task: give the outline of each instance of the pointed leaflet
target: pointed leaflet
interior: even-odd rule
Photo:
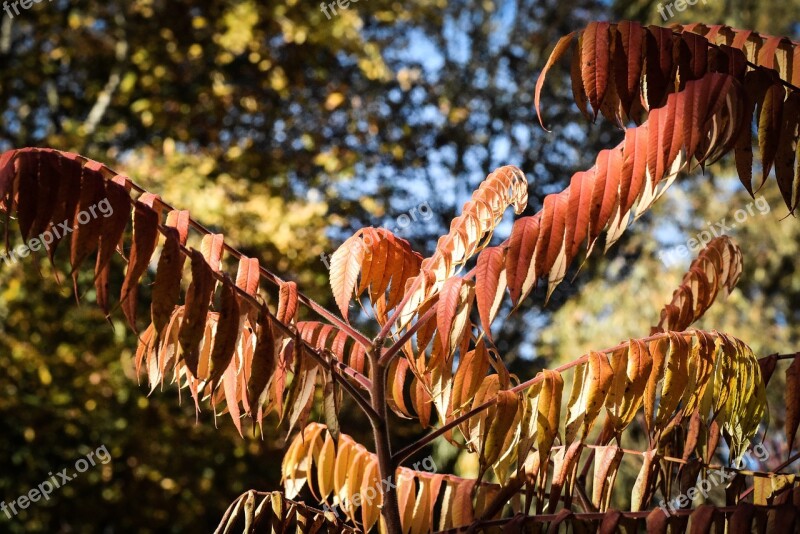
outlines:
[[[429,426],[432,408],[431,395],[426,391],[425,384],[420,380],[416,378],[412,381],[411,390],[411,395],[412,405],[423,428],[427,428]]]
[[[568,49],[575,35],[575,31],[562,37],[558,41],[550,55],[537,80],[535,89],[534,104],[540,124],[546,130],[541,117],[540,102],[541,90],[544,84],[548,72],[554,63],[559,60]]]
[[[328,433],[316,461],[317,477],[317,484],[320,500],[327,500],[328,495],[334,490],[334,480],[333,482],[336,453],[336,447],[331,435]]]
[[[629,340],[627,346],[612,352],[610,360],[613,376],[606,403],[609,418],[616,432],[621,432],[631,422],[643,400],[643,395],[652,369],[652,359],[646,345],[640,340]]]
[[[514,422],[518,409],[519,403],[517,394],[508,390],[498,391],[496,404],[490,424],[488,427],[481,452],[481,463],[485,469],[493,465],[498,459],[503,451],[505,442]]]
[[[595,448],[594,473],[594,482],[592,492],[592,504],[602,512],[605,512],[608,506],[612,488],[617,474],[622,455],[622,450],[614,445],[610,445]]]
[[[558,502],[561,498],[562,491],[566,484],[565,499],[565,506],[569,507],[569,502],[572,495],[572,485],[570,481],[575,475],[584,445],[580,442],[573,442],[570,446],[560,448],[555,454],[553,460],[554,465],[553,472],[548,510],[556,510]]]
[[[73,232],[71,246],[70,262],[72,267],[74,280],[81,264],[89,255],[97,249],[101,235],[103,231],[105,222],[103,217],[92,216],[93,213],[98,214],[98,204],[106,199],[105,184],[105,179],[96,169],[96,163],[94,167],[87,162],[82,175],[80,196],[76,212],[70,215],[70,221]]]
[[[39,168],[40,152],[27,151],[19,154],[17,158],[18,163],[16,201],[19,228],[23,239],[27,241],[36,216],[36,208],[38,201],[38,183],[40,176]],[[89,189],[82,173],[81,178],[81,191],[84,196]],[[70,216],[70,228],[72,225],[73,212]]]
[[[419,274],[422,257],[416,252],[412,250],[410,245],[406,240],[398,238],[386,230],[379,230],[386,240],[394,244],[398,265],[391,279],[391,285],[387,305],[387,309],[393,309],[398,305],[404,294],[405,284],[408,279],[415,277]]]
[[[589,171],[581,171],[574,174],[571,179],[569,189],[569,203],[566,216],[566,225],[572,229],[572,242],[566,244],[569,248],[569,259],[577,256],[580,246],[586,239],[589,233],[592,196],[597,175],[594,168]]]
[[[786,408],[786,414],[784,428],[785,435],[788,442],[788,448],[791,452],[800,421],[800,354],[796,355],[791,364],[786,371],[786,384],[784,393]]]
[[[276,314],[277,320],[284,324],[288,324],[294,320],[298,309],[298,292],[296,282],[283,282],[280,286],[279,301],[278,310]]]
[[[203,236],[201,243],[200,250],[208,263],[214,271],[219,271],[220,269],[222,253],[224,249],[224,239],[222,234],[207,234]]]
[[[349,302],[353,295],[365,253],[365,246],[359,235],[355,235],[344,242],[332,255],[330,271],[330,283],[335,300],[344,319],[349,322],[348,315]]]
[[[506,286],[505,253],[505,249],[498,247],[486,248],[478,259],[477,268],[475,277],[476,285],[476,296],[478,309],[483,329],[487,336],[491,341],[491,325],[498,312]]]
[[[548,460],[552,445],[558,434],[563,386],[563,379],[559,373],[549,370],[542,370],[543,378],[537,404],[536,427],[536,441],[541,465],[545,465]]]
[[[377,459],[371,458],[366,465],[360,488],[362,516],[362,522],[365,532],[369,532],[378,520],[380,516],[380,512],[383,502],[383,496],[381,490],[381,482]],[[367,498],[372,495],[376,495],[374,499]]]
[[[392,288],[389,299],[394,301],[398,300],[398,291],[402,286],[402,276],[404,264],[404,252],[394,236],[388,232],[384,233],[373,231],[375,237],[369,238],[369,234],[364,234],[364,243],[374,244],[375,240],[382,239],[388,241],[386,266],[382,277],[372,281],[371,286],[374,286],[377,282],[377,288],[370,287],[370,290],[376,292],[380,300],[385,300],[384,294],[391,286]]]
[[[564,249],[565,229],[565,217],[567,210],[569,190],[565,190],[555,195],[549,195],[545,198],[540,221],[540,228],[534,260],[536,273],[550,273],[557,259]],[[552,280],[548,288],[548,297],[553,286]]]
[[[59,200],[58,196],[60,173],[59,158],[53,154],[36,152],[43,155],[39,159],[35,172],[36,184],[34,207],[35,217],[30,226],[29,235],[23,236],[27,241],[32,237],[40,236],[52,224],[54,211]],[[31,241],[32,250],[38,249]],[[25,203],[19,202],[21,206]]]
[[[131,328],[136,332],[136,305],[139,281],[149,264],[154,251],[158,243],[158,225],[160,221],[160,212],[153,208],[157,201],[157,196],[145,192],[136,202],[133,217],[133,241],[128,266],[122,287],[120,299],[122,305],[122,309]]]
[[[590,22],[583,32],[581,55],[581,73],[585,91],[592,106],[596,118],[605,95],[608,83],[610,53],[609,32],[610,24],[606,22]]]
[[[452,354],[465,334],[465,330],[474,294],[474,282],[460,277],[455,277],[447,279],[442,288],[437,309],[437,326],[442,343],[448,357]]]
[[[351,519],[356,522],[356,508],[365,504],[366,498],[362,499],[360,493],[364,474],[371,456],[362,446],[357,445],[356,454],[352,456],[347,475],[346,509]]]
[[[620,147],[610,150],[603,150],[598,156],[595,167],[597,175],[592,193],[592,206],[589,222],[590,226],[589,233],[589,250],[591,251],[597,238],[610,220],[614,208],[618,201],[619,182],[623,160],[623,153]]]
[[[569,446],[577,437],[581,430],[581,441],[585,439],[593,425],[602,408],[613,378],[612,369],[604,352],[589,352],[587,362],[576,367],[574,371],[572,392],[568,404],[568,418],[565,430],[565,443]]]
[[[458,413],[471,402],[475,394],[478,390],[489,369],[489,360],[484,340],[480,340],[476,345],[475,349],[468,352],[459,359],[459,364],[454,377],[451,398],[450,406],[453,413]]]
[[[643,465],[637,477],[632,490],[631,503],[631,511],[638,511],[646,509],[652,496],[659,468],[659,457],[656,449],[643,452]]]
[[[117,175],[110,181],[106,183],[106,194],[110,213],[104,225],[104,229],[100,236],[100,242],[95,267],[95,283],[97,304],[108,315],[108,282],[110,271],[110,262],[123,236],[129,220],[131,208],[130,189],[130,182],[123,176]]]
[[[660,400],[655,422],[656,427],[664,428],[672,417],[684,394],[685,389],[689,382],[688,369],[688,362],[690,354],[690,343],[679,333],[669,332],[670,341],[668,353],[667,353]]]
[[[645,426],[651,433],[653,430],[654,421],[655,415],[655,404],[658,384],[660,383],[666,361],[666,356],[669,346],[669,338],[660,338],[650,342],[649,350],[652,358],[652,366],[651,373],[646,386],[644,396],[644,406]]]
[[[390,277],[392,267],[388,264],[391,257],[390,248],[390,242],[385,239],[379,239],[370,249],[370,255],[365,257],[365,261],[366,265],[363,270],[361,276],[361,282],[357,291],[359,294],[363,291],[368,289],[370,301],[376,303],[385,290],[381,285],[388,270]]]
[[[76,160],[62,158],[60,161],[61,165],[59,180],[58,200],[53,213],[53,225],[49,228],[54,241],[46,248],[52,265],[56,249],[61,240],[66,236],[66,229],[60,225],[69,226],[77,210],[81,194],[81,182],[83,171],[81,164]],[[122,208],[120,213],[126,220],[126,224],[131,211],[130,200],[128,206]],[[118,206],[112,205],[116,210]]]
[[[588,99],[584,87],[582,77],[581,59],[584,40],[583,32],[579,32],[578,37],[577,44],[573,49],[570,68],[571,88],[573,94],[573,98],[579,110],[587,120],[593,120],[588,110]]]
[[[161,332],[167,324],[180,296],[180,288],[185,260],[185,256],[180,248],[186,244],[189,227],[189,212],[175,210],[168,213],[166,227],[164,231],[165,241],[158,263],[152,295],[151,312],[153,323],[157,332]]]
[[[472,496],[473,490],[477,482],[474,480],[462,480],[455,488],[453,494],[452,519],[452,526],[456,527],[468,525],[474,521],[474,510]]]
[[[613,60],[614,75],[616,88],[622,107],[626,114],[630,115],[634,101],[638,100],[641,75],[644,38],[644,28],[637,22],[622,21],[617,25],[616,38],[616,43],[614,47]]]
[[[209,364],[209,377],[208,381],[213,391],[233,358],[241,330],[240,327],[239,304],[234,284],[226,275],[222,284],[221,304],[218,322]]]
[[[709,43],[707,39],[697,34],[691,33],[682,33],[680,43],[681,51],[685,51],[688,55],[686,63],[681,62],[679,75],[686,80],[693,80],[702,78],[708,71]]]
[[[2,193],[2,203],[0,207],[5,213],[5,224],[4,231],[6,254],[10,248],[10,234],[12,213],[15,207],[20,231],[23,235],[29,232],[35,215],[36,189],[36,182],[39,176],[36,172],[37,164],[31,153],[30,148],[5,152],[1,161],[4,166],[0,171],[0,193]],[[80,190],[80,177],[73,177],[76,187],[75,192],[79,194]],[[21,201],[30,206],[24,210],[24,215],[19,213]],[[78,167],[79,176],[82,170]]]
[[[778,143],[782,126],[784,101],[786,93],[784,87],[779,83],[773,83],[765,93],[757,108],[758,124],[758,141],[764,176],[767,176],[772,168],[778,148]],[[791,193],[787,205],[791,207]]]
[[[647,27],[645,50],[645,71],[643,79],[643,85],[645,89],[644,95],[647,109],[660,108],[669,91],[673,77],[673,35],[670,29],[651,25]]]
[[[418,477],[420,488],[413,510],[410,533],[413,534],[424,534],[431,532],[430,523],[430,512],[429,514],[431,496],[430,491],[430,481],[424,477]]]
[[[397,495],[401,518],[402,533],[406,534],[410,532],[415,505],[415,487],[414,478],[411,474],[410,470],[402,468],[397,471]]]
[[[784,104],[781,120],[782,126],[775,156],[775,169],[776,179],[784,201],[792,212],[796,208],[800,194],[800,181],[797,180],[795,162],[797,150],[796,146],[798,138],[798,122],[800,118],[800,93],[791,92]]]
[[[186,365],[192,376],[197,377],[200,344],[203,336],[209,306],[214,287],[214,279],[212,269],[200,251],[191,248],[190,254],[191,262],[192,280],[186,293],[185,310],[185,315],[179,331],[179,339]]]
[[[538,275],[535,269],[535,264],[532,260],[534,255],[539,234],[539,217],[524,217],[515,221],[513,225],[506,256],[506,269],[509,289],[512,303],[515,307],[529,294],[535,283]]]
[[[297,353],[295,360],[295,365],[294,372],[295,378],[292,383],[286,406],[288,407],[289,433],[299,421],[300,426],[304,425],[310,413],[313,403],[313,396],[316,384],[316,377],[319,371],[319,367],[311,359],[306,356],[304,347],[297,342],[295,345]],[[267,375],[267,384],[269,379]]]
[[[255,296],[258,292],[260,273],[259,262],[257,258],[249,258],[243,255],[240,259],[237,271],[236,286],[243,290],[251,296]],[[283,292],[283,286],[290,283],[285,283],[281,285],[281,295]]]

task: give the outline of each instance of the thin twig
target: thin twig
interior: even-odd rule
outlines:
[[[376,337],[376,340],[381,339],[386,339],[391,332],[391,329],[400,317],[405,307],[418,288],[424,278],[424,274],[421,271],[415,278],[410,287],[406,290],[402,300],[395,309],[389,319],[384,325],[379,333]]]
[[[381,357],[379,364],[386,365],[391,362],[392,358],[401,351],[403,346],[410,340],[413,335],[433,317],[437,310],[436,306],[434,305],[421,316],[403,335],[400,339],[392,344]]]

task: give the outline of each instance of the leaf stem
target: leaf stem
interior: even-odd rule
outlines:
[[[410,287],[406,290],[402,300],[395,309],[389,319],[384,325],[376,338],[377,339],[384,339],[388,337],[394,324],[396,323],[403,311],[406,305],[419,287],[424,275],[420,272],[415,278]]]
[[[426,324],[433,316],[436,312],[436,306],[433,306],[423,314],[403,335],[400,339],[392,344],[380,358],[379,364],[388,365],[396,354],[400,352],[402,348],[420,328]]]

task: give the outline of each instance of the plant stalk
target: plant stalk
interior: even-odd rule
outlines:
[[[376,343],[369,354],[372,369],[371,400],[372,408],[380,416],[371,421],[380,475],[383,501],[381,512],[389,534],[402,534],[402,532],[396,486],[395,465],[392,460],[391,443],[388,425],[388,417],[386,397],[386,383],[388,366],[380,363],[380,358],[382,347]]]

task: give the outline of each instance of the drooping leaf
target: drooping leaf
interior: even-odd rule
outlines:
[[[128,267],[122,287],[120,298],[122,309],[131,328],[136,332],[136,312],[138,288],[139,281],[149,264],[158,242],[158,225],[160,221],[160,214],[153,207],[158,199],[153,195],[146,193],[136,202],[133,220],[133,240]],[[75,254],[80,254],[74,246]],[[73,268],[77,268],[77,264],[73,264]]]

